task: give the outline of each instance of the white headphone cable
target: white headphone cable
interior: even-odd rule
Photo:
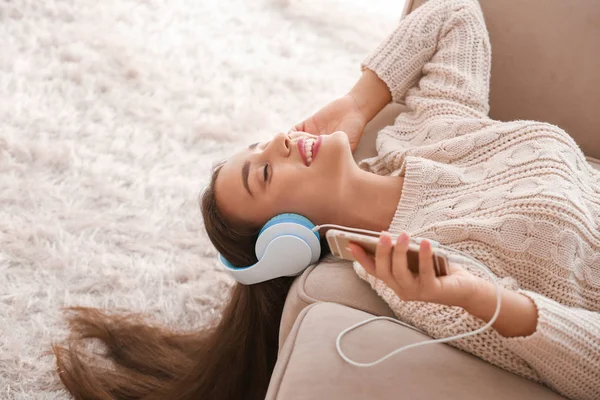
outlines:
[[[400,352],[411,348],[434,343],[442,343],[477,334],[491,327],[496,320],[499,314],[501,306],[501,289],[496,278],[488,267],[469,255],[458,250],[447,247],[438,243],[439,247],[449,251],[457,252],[469,259],[473,261],[472,265],[480,267],[491,279],[495,285],[497,302],[495,313],[490,321],[485,325],[473,331],[446,338],[436,339],[419,342],[404,346],[375,361],[368,363],[360,363],[350,360],[343,352],[340,345],[341,339],[345,334],[355,329],[372,321],[384,319],[396,323],[425,334],[426,332],[396,319],[388,317],[374,317],[356,324],[346,329],[339,334],[336,341],[336,347],[339,354],[346,362],[358,367],[369,367],[375,365]],[[368,230],[353,228],[331,224],[316,225],[311,231],[315,232],[322,228],[327,226],[340,228],[340,229],[377,235],[381,233]],[[451,261],[464,261],[464,257],[451,255],[447,258]]]

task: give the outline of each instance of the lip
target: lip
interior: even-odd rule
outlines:
[[[306,157],[305,149],[304,144],[305,146],[305,140],[306,139],[302,138],[298,140],[297,145],[299,152],[300,155],[303,161],[305,166],[308,166],[307,155]]]
[[[305,165],[305,166],[309,166],[308,163],[304,145],[305,145],[305,139],[303,138],[298,140],[297,145],[300,155]],[[312,157],[312,161],[314,162],[318,150],[321,144],[322,140],[322,135],[320,135],[316,140],[314,146],[313,144]]]

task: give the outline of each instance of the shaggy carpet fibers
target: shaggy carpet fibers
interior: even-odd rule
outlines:
[[[216,252],[205,234],[198,206],[198,194],[207,183],[211,164],[253,141],[269,140],[277,131],[284,131],[326,103],[347,91],[359,76],[359,63],[398,22],[404,5],[402,1],[338,0],[285,1],[263,0],[0,0],[0,399],[66,399],[58,383],[52,356],[45,355],[53,341],[61,341],[67,334],[61,307],[79,305],[144,312],[157,322],[187,330],[200,327],[218,316],[233,280],[218,267]]]

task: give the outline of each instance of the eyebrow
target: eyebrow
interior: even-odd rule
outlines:
[[[243,166],[242,169],[242,179],[244,186],[252,198],[254,196],[253,195],[249,187],[248,176],[249,178],[250,161],[246,161]],[[259,143],[257,142],[248,146],[248,149],[253,150]]]

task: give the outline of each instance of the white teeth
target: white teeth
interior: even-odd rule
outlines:
[[[305,155],[306,155],[307,163],[309,166],[311,164],[312,160],[312,149],[315,142],[314,140],[310,139],[306,139],[304,143]]]

